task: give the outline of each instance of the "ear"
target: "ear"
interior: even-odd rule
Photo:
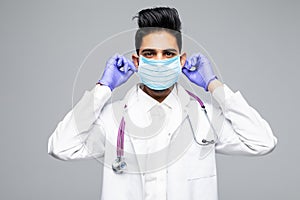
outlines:
[[[186,53],[184,52],[180,57],[181,68],[182,67],[184,67],[186,60]]]
[[[139,56],[136,54],[132,54],[132,60],[136,68],[137,69],[138,69],[139,61]]]

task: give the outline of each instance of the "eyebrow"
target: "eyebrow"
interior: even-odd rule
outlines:
[[[177,52],[177,50],[172,48],[167,49],[163,50],[164,52],[169,51],[173,52]]]
[[[162,51],[164,52],[169,51],[173,52],[177,52],[177,50],[172,48],[167,48],[169,49],[163,49]],[[148,51],[152,51],[150,52],[156,51],[156,49],[152,49],[148,48],[149,49],[143,49],[141,53],[147,52]]]
[[[155,51],[155,49],[151,49],[147,48],[149,49],[143,49],[141,53],[148,52],[146,51],[151,51],[151,52]]]

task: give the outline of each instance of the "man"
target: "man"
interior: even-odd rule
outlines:
[[[159,199],[198,199],[213,200],[217,199],[217,186],[215,156],[215,152],[227,154],[246,155],[263,155],[272,151],[277,142],[267,122],[251,107],[247,103],[240,93],[231,91],[229,87],[218,80],[213,71],[209,61],[204,55],[200,54],[187,58],[185,53],[181,53],[182,41],[181,32],[181,23],[177,12],[174,8],[160,7],[141,10],[137,16],[139,28],[135,36],[136,54],[132,54],[132,62],[121,55],[115,55],[107,62],[105,70],[100,80],[91,91],[86,91],[83,97],[58,125],[56,129],[49,139],[48,152],[52,155],[63,160],[90,158],[103,158],[104,164],[102,196],[103,200],[120,199],[140,200]],[[212,94],[214,100],[218,105],[206,104],[207,113],[198,97],[187,91],[176,82],[181,72],[192,82]],[[108,101],[114,89],[127,81],[136,72],[140,78],[140,83],[130,90],[122,101],[110,103]],[[158,113],[158,121],[154,120]]]

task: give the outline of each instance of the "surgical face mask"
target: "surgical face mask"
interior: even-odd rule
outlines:
[[[169,59],[159,60],[148,59],[142,56],[140,56],[139,62],[138,73],[141,83],[154,90],[162,90],[166,89],[170,87],[177,82],[178,78],[181,73],[181,69],[180,56],[177,56]]]

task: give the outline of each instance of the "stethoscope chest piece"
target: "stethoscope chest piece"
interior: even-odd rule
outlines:
[[[120,157],[119,157],[117,158],[116,158],[112,165],[112,167],[113,171],[117,174],[122,174],[127,167],[127,165],[125,161]]]

